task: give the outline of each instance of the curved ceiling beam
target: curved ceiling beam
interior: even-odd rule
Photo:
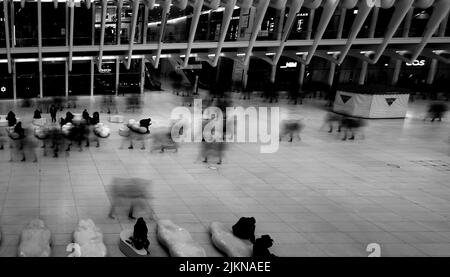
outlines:
[[[3,10],[4,16],[5,40],[7,56],[8,69],[8,73],[11,73],[12,68],[11,63],[11,54],[10,43],[9,24],[9,19],[8,6],[8,2],[7,0],[3,0]]]
[[[251,7],[253,3],[253,0],[237,0],[236,5],[237,6],[244,9],[247,9]]]
[[[320,21],[315,34],[315,38],[313,43],[311,47],[308,52],[308,54],[305,61],[307,65],[308,64],[309,64],[324,34],[329,22],[331,19],[340,1],[336,0],[325,0],[323,4],[323,11],[321,16]]]
[[[189,4],[193,6],[194,11],[193,12],[192,21],[191,21],[189,34],[187,47],[186,51],[185,58],[183,65],[185,68],[188,64],[193,42],[195,38],[195,35],[197,28],[204,0],[191,0],[189,1],[190,3]]]
[[[377,0],[376,2],[376,6],[379,7],[384,8],[382,9],[387,9],[391,8],[395,4],[396,0]]]
[[[270,2],[269,0],[255,0],[253,4],[256,8],[256,12],[255,17],[253,22],[253,26],[251,36],[244,60],[244,65],[248,65],[252,51],[254,45],[258,34],[261,28],[261,25],[265,14]]]
[[[126,66],[127,70],[131,69],[130,68],[134,42],[135,32],[136,27],[139,8],[139,0],[134,0],[133,3],[132,10],[131,29],[131,33],[129,39],[129,43],[128,58]]]
[[[284,49],[285,45],[290,33],[291,33],[292,27],[297,17],[297,13],[300,11],[302,6],[304,2],[304,0],[291,0],[288,4],[289,10],[288,17],[285,23],[283,31],[281,40],[280,45],[277,50],[276,54],[272,62],[276,65],[278,62]]]
[[[303,58],[296,54],[296,52],[290,51],[286,51],[284,52],[283,52],[282,56],[285,57],[289,58],[293,60],[297,61],[297,62],[302,64],[305,65],[304,58]],[[302,54],[301,56],[303,56]]]
[[[227,31],[229,27],[234,10],[234,6],[235,6],[237,1],[235,0],[226,0],[222,2],[225,6],[225,9],[223,15],[221,30],[218,42],[218,45],[216,50],[213,62],[210,64],[214,67],[216,67],[219,59],[220,58],[220,54],[225,40]]]
[[[412,61],[416,60],[425,47],[428,42],[432,37],[439,27],[440,24],[448,14],[450,10],[450,0],[440,0],[434,5],[432,14],[426,25],[422,38],[421,43],[418,45],[411,58],[411,62]]]
[[[173,5],[182,10],[186,9],[188,2],[188,0],[172,0]]]
[[[99,63],[98,68],[100,71],[102,67],[103,51],[104,42],[105,32],[105,24],[107,8],[107,0],[102,0],[102,6],[101,25],[100,43],[99,50]]]
[[[285,7],[286,5],[287,0],[270,0],[269,6],[271,7],[279,10]]]
[[[204,0],[204,5],[213,10],[217,9],[219,7],[220,1],[221,0]]]
[[[426,9],[432,6],[435,1],[433,0],[416,0],[414,4],[412,5],[415,7],[422,9]]]
[[[71,73],[72,69],[72,65],[73,47],[73,41],[74,33],[73,35],[74,29],[74,13],[75,5],[74,0],[68,0],[66,3],[70,10],[69,32],[69,54],[68,65],[68,69]]]
[[[160,25],[158,44],[155,60],[154,65],[156,69],[158,67],[161,55],[162,47],[167,21],[168,14],[170,10],[170,5],[172,1],[170,0],[166,0],[161,3],[162,7],[162,11],[161,26]]]
[[[379,58],[380,58],[387,47],[398,28],[411,7],[414,1],[415,0],[398,0],[393,14],[390,21],[382,43],[378,48],[376,53],[374,57],[370,62],[374,64],[374,63],[378,62]]]
[[[340,56],[337,62],[338,64],[342,64],[347,54],[357,37],[357,36],[365,22],[375,4],[375,0],[369,0],[365,1],[361,1],[358,6],[358,13],[353,23],[351,28],[351,32],[349,35],[346,45],[342,51]]]
[[[154,8],[155,0],[144,0],[144,3],[147,8],[151,10],[152,9]]]
[[[305,0],[304,4],[305,6],[306,7],[310,9],[314,9],[314,10],[318,8],[319,8],[322,3],[322,0]],[[325,1],[327,0],[323,0]]]
[[[343,8],[348,9],[352,9],[358,4],[358,0],[342,0],[340,4],[340,7]],[[362,2],[364,1],[359,1]]]

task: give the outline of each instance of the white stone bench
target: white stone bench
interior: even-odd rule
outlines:
[[[211,239],[215,247],[224,253],[229,257],[251,257],[253,250],[253,246],[250,241],[241,239],[237,237],[232,233],[231,229],[227,227],[223,224],[219,222],[213,222],[210,226]]]
[[[43,221],[39,219],[33,219],[23,230],[20,239],[18,250],[18,257],[47,257],[51,256],[51,233],[49,229],[45,225]]]
[[[206,253],[204,249],[196,242],[193,239],[188,231],[175,224],[170,220],[159,220],[157,223],[157,237],[159,242],[168,249],[171,257],[206,257]]]

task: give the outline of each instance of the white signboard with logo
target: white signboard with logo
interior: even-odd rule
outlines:
[[[335,112],[363,118],[405,118],[408,106],[409,98],[409,94],[363,94],[341,91],[337,91],[333,108]]]

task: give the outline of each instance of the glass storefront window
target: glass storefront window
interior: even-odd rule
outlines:
[[[132,59],[129,71],[126,69],[126,65],[123,63],[120,64],[119,85],[119,94],[140,93],[140,73],[141,59]]]
[[[0,63],[0,99],[13,99],[13,81],[12,74],[8,74],[8,66],[6,63],[2,63],[1,65]]]
[[[421,37],[423,34],[432,12],[432,8],[427,8],[429,9],[414,9],[414,11],[409,32],[409,36],[412,37]]]
[[[65,62],[54,62],[52,63],[43,63],[43,97],[56,96],[65,96]]]
[[[189,6],[183,11],[175,6],[171,6],[169,16],[166,25],[166,29],[164,35],[164,42],[171,42],[173,43],[186,42],[188,39],[193,12],[193,7]],[[200,22],[198,26],[200,26]]]
[[[74,15],[74,30],[73,45],[88,45],[92,44],[92,9],[94,6],[93,4],[90,10],[84,5],[75,8]]]
[[[16,47],[23,47],[36,46],[38,45],[37,22],[37,2],[27,2],[24,8],[21,8],[21,2],[14,2],[14,9],[15,13],[14,20],[13,35],[16,41]]]
[[[225,41],[236,41],[238,37],[239,33],[239,27],[240,15],[241,9],[239,8],[240,9],[235,9],[233,12],[232,18],[229,25],[225,39]],[[217,36],[217,28],[216,26],[215,37]]]
[[[105,23],[105,30],[104,43],[105,45],[110,44],[116,44],[117,42],[116,38],[117,16],[117,12],[116,14],[117,7],[112,5],[108,3],[107,7]],[[95,8],[95,43],[100,44],[101,31],[102,9],[102,4],[96,4],[96,5],[91,6]]]
[[[55,9],[54,4],[49,2],[44,2],[46,3],[42,3],[42,46],[61,46],[66,45],[66,33],[67,33],[65,21],[66,14],[65,9],[65,5],[61,4]]]
[[[274,8],[270,7],[268,7],[261,25],[261,28],[258,34],[257,39],[258,40],[277,40],[278,30],[278,26],[280,18],[280,12]]]
[[[388,9],[379,9],[379,13],[375,31],[375,37],[379,38],[384,36],[388,27],[388,25],[391,19],[395,9],[396,8],[392,7]]]
[[[308,21],[310,14],[310,10],[306,8],[302,8],[299,13],[298,13],[293,26],[291,30],[291,32],[289,36],[289,39],[294,40],[305,39],[307,36]]]
[[[91,75],[90,68],[90,61],[77,61],[72,63],[72,70],[69,74],[69,95],[90,95],[90,73]]]
[[[148,20],[147,33],[147,43],[153,42],[157,42],[158,41],[161,28],[162,8],[159,6],[151,10],[149,10]]]
[[[105,60],[102,64],[102,69],[103,70],[99,71],[98,64],[95,64],[94,73],[94,94],[113,95],[115,94],[115,80],[116,64],[116,60]]]
[[[17,98],[27,99],[34,98],[39,96],[39,66],[37,62],[25,62],[21,63],[16,63],[16,71],[17,77],[16,81],[17,89]]]

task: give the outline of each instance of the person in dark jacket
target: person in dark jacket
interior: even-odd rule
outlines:
[[[256,239],[256,240],[253,246],[253,252],[252,257],[257,258],[269,258],[276,257],[274,254],[270,253],[269,248],[273,245],[273,241],[271,237],[268,235],[262,235],[260,238]]]
[[[93,117],[91,119],[91,123],[92,125],[96,125],[96,124],[100,123],[99,113],[98,112],[94,112],[93,115]]]
[[[34,111],[34,114],[33,119],[41,119],[41,111],[37,109]]]
[[[8,126],[11,127],[15,125],[16,125],[17,121],[15,113],[11,111],[9,111],[6,118],[8,122]]]
[[[86,121],[86,124],[89,125],[90,123],[90,116],[87,110],[85,109],[82,114],[82,118]]]
[[[147,254],[149,254],[149,252],[148,248],[150,244],[149,240],[148,239],[148,229],[146,224],[143,218],[141,216],[137,221],[135,225],[134,224],[133,236],[129,238],[128,243],[132,244],[135,248],[139,250],[144,249],[146,250]]]
[[[148,130],[146,131],[149,132],[149,127],[152,123],[151,122],[151,118],[146,118],[148,119],[143,119],[139,121],[140,127],[144,127]]]
[[[57,119],[56,121],[57,110],[56,106],[52,104],[49,110],[50,116],[51,114],[51,119],[52,123],[55,122],[56,124]]]

